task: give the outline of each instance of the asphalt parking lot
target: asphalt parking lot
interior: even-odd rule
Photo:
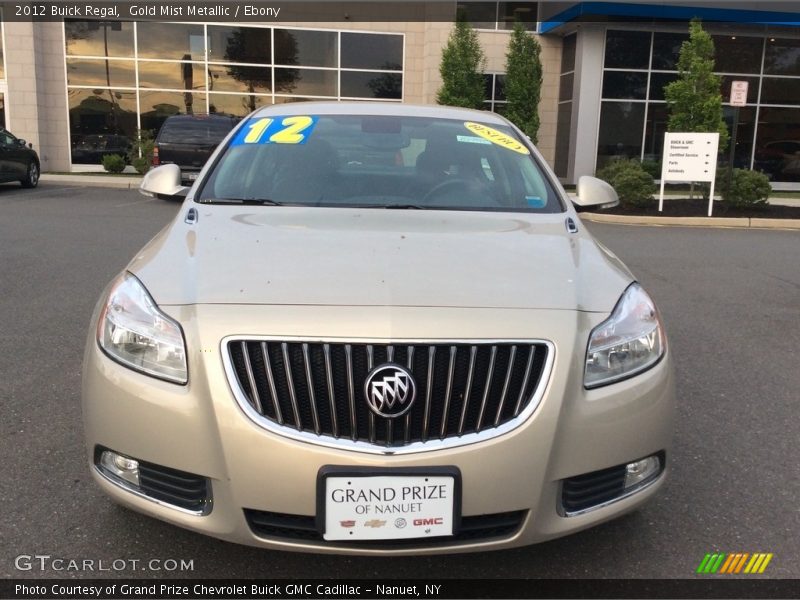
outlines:
[[[763,578],[800,578],[800,467],[797,460],[800,435],[800,232],[587,225],[595,235],[624,260],[653,295],[661,308],[676,361],[679,402],[671,480],[664,492],[642,510],[592,530],[541,545],[497,553],[419,558],[367,558],[288,554],[237,546],[185,531],[114,506],[91,482],[85,459],[80,418],[80,368],[91,311],[104,286],[177,211],[179,204],[144,198],[134,191],[43,184],[35,191],[0,185],[0,448],[3,475],[0,479],[0,577],[113,576],[210,577],[563,578],[690,578],[706,552],[770,552],[775,555]],[[98,573],[15,568],[19,554],[96,561],[170,559],[194,561],[192,572],[124,570]]]

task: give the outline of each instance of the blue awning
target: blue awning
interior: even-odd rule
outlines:
[[[790,26],[795,27],[800,26],[800,13],[712,7],[658,4],[640,4],[613,2],[581,2],[542,21],[540,25],[540,33],[551,33],[568,23],[582,20],[596,21],[600,18],[613,22],[615,17],[622,22],[626,18],[637,19],[651,19],[655,21],[688,21],[696,17],[706,22],[725,22],[760,25]]]

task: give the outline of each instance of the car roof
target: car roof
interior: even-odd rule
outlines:
[[[461,120],[466,121],[479,121],[483,123],[508,126],[508,122],[502,117],[492,112],[456,107],[433,105],[412,104],[389,102],[297,102],[291,103],[277,104],[261,108],[254,113],[252,117],[275,115],[345,115],[378,116],[419,117]]]

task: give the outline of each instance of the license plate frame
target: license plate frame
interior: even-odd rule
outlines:
[[[319,470],[317,478],[317,501],[316,524],[318,530],[325,540],[338,543],[351,541],[355,543],[372,541],[390,543],[397,540],[417,540],[434,539],[439,540],[451,538],[459,532],[461,521],[461,498],[462,490],[460,470],[454,466],[408,467],[360,467],[327,465]],[[353,478],[359,480],[352,483],[360,490],[371,478],[373,482],[386,482],[375,478],[393,478],[394,484],[400,484],[404,478],[412,485],[419,484],[427,477],[431,485],[445,485],[445,490],[451,490],[450,514],[439,518],[439,513],[428,515],[423,512],[415,513],[419,517],[412,517],[407,513],[371,514],[359,516],[353,515],[354,524],[346,528],[340,517],[331,511],[331,518],[343,525],[339,528],[327,527],[335,522],[328,523],[328,481],[335,483],[342,479]],[[444,523],[417,523],[424,519],[435,520],[443,517]],[[449,533],[441,533],[447,526],[446,518],[450,518],[452,526]],[[367,521],[376,521],[378,526],[365,526]],[[435,499],[427,502],[428,506],[436,504]],[[342,529],[346,529],[347,534],[342,533]],[[438,505],[442,504],[443,500],[439,500]],[[449,480],[451,487],[446,486]],[[400,526],[405,519],[405,525]]]

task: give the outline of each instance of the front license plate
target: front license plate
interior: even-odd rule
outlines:
[[[324,508],[324,525],[323,536],[325,540],[383,540],[451,536],[456,532],[457,474],[426,474],[372,475],[359,473],[347,475],[330,474],[321,478],[320,485],[323,496],[320,508]]]

